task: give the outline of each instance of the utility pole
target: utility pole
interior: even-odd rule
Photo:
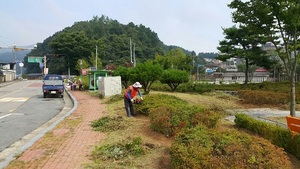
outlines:
[[[95,60],[96,58],[95,62],[96,64],[95,67],[97,71],[97,60],[98,56],[97,49],[97,44],[96,47],[96,57]]]
[[[135,43],[133,43],[132,42],[130,37],[130,61],[132,65],[133,63],[134,68],[136,66],[135,53]],[[132,44],[133,44],[133,50],[132,48]]]
[[[135,68],[136,66],[135,53],[135,43],[133,43],[134,47],[133,45],[133,64]]]
[[[130,40],[130,59],[131,65],[133,63],[132,54],[132,46],[131,37]]]

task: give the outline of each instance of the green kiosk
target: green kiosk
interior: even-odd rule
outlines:
[[[98,83],[99,77],[107,77],[107,71],[103,70],[98,70],[94,71],[88,71],[89,81],[89,90],[94,90],[94,91],[98,90]]]

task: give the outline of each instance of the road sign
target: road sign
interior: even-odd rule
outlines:
[[[28,57],[28,63],[36,63],[43,62],[43,57]]]

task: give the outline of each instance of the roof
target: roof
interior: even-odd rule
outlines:
[[[258,68],[254,71],[259,72],[267,72],[267,70],[263,68]]]

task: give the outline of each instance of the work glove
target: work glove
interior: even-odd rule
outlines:
[[[143,100],[143,97],[140,97],[141,100]]]
[[[132,98],[131,100],[132,104],[134,101]]]

